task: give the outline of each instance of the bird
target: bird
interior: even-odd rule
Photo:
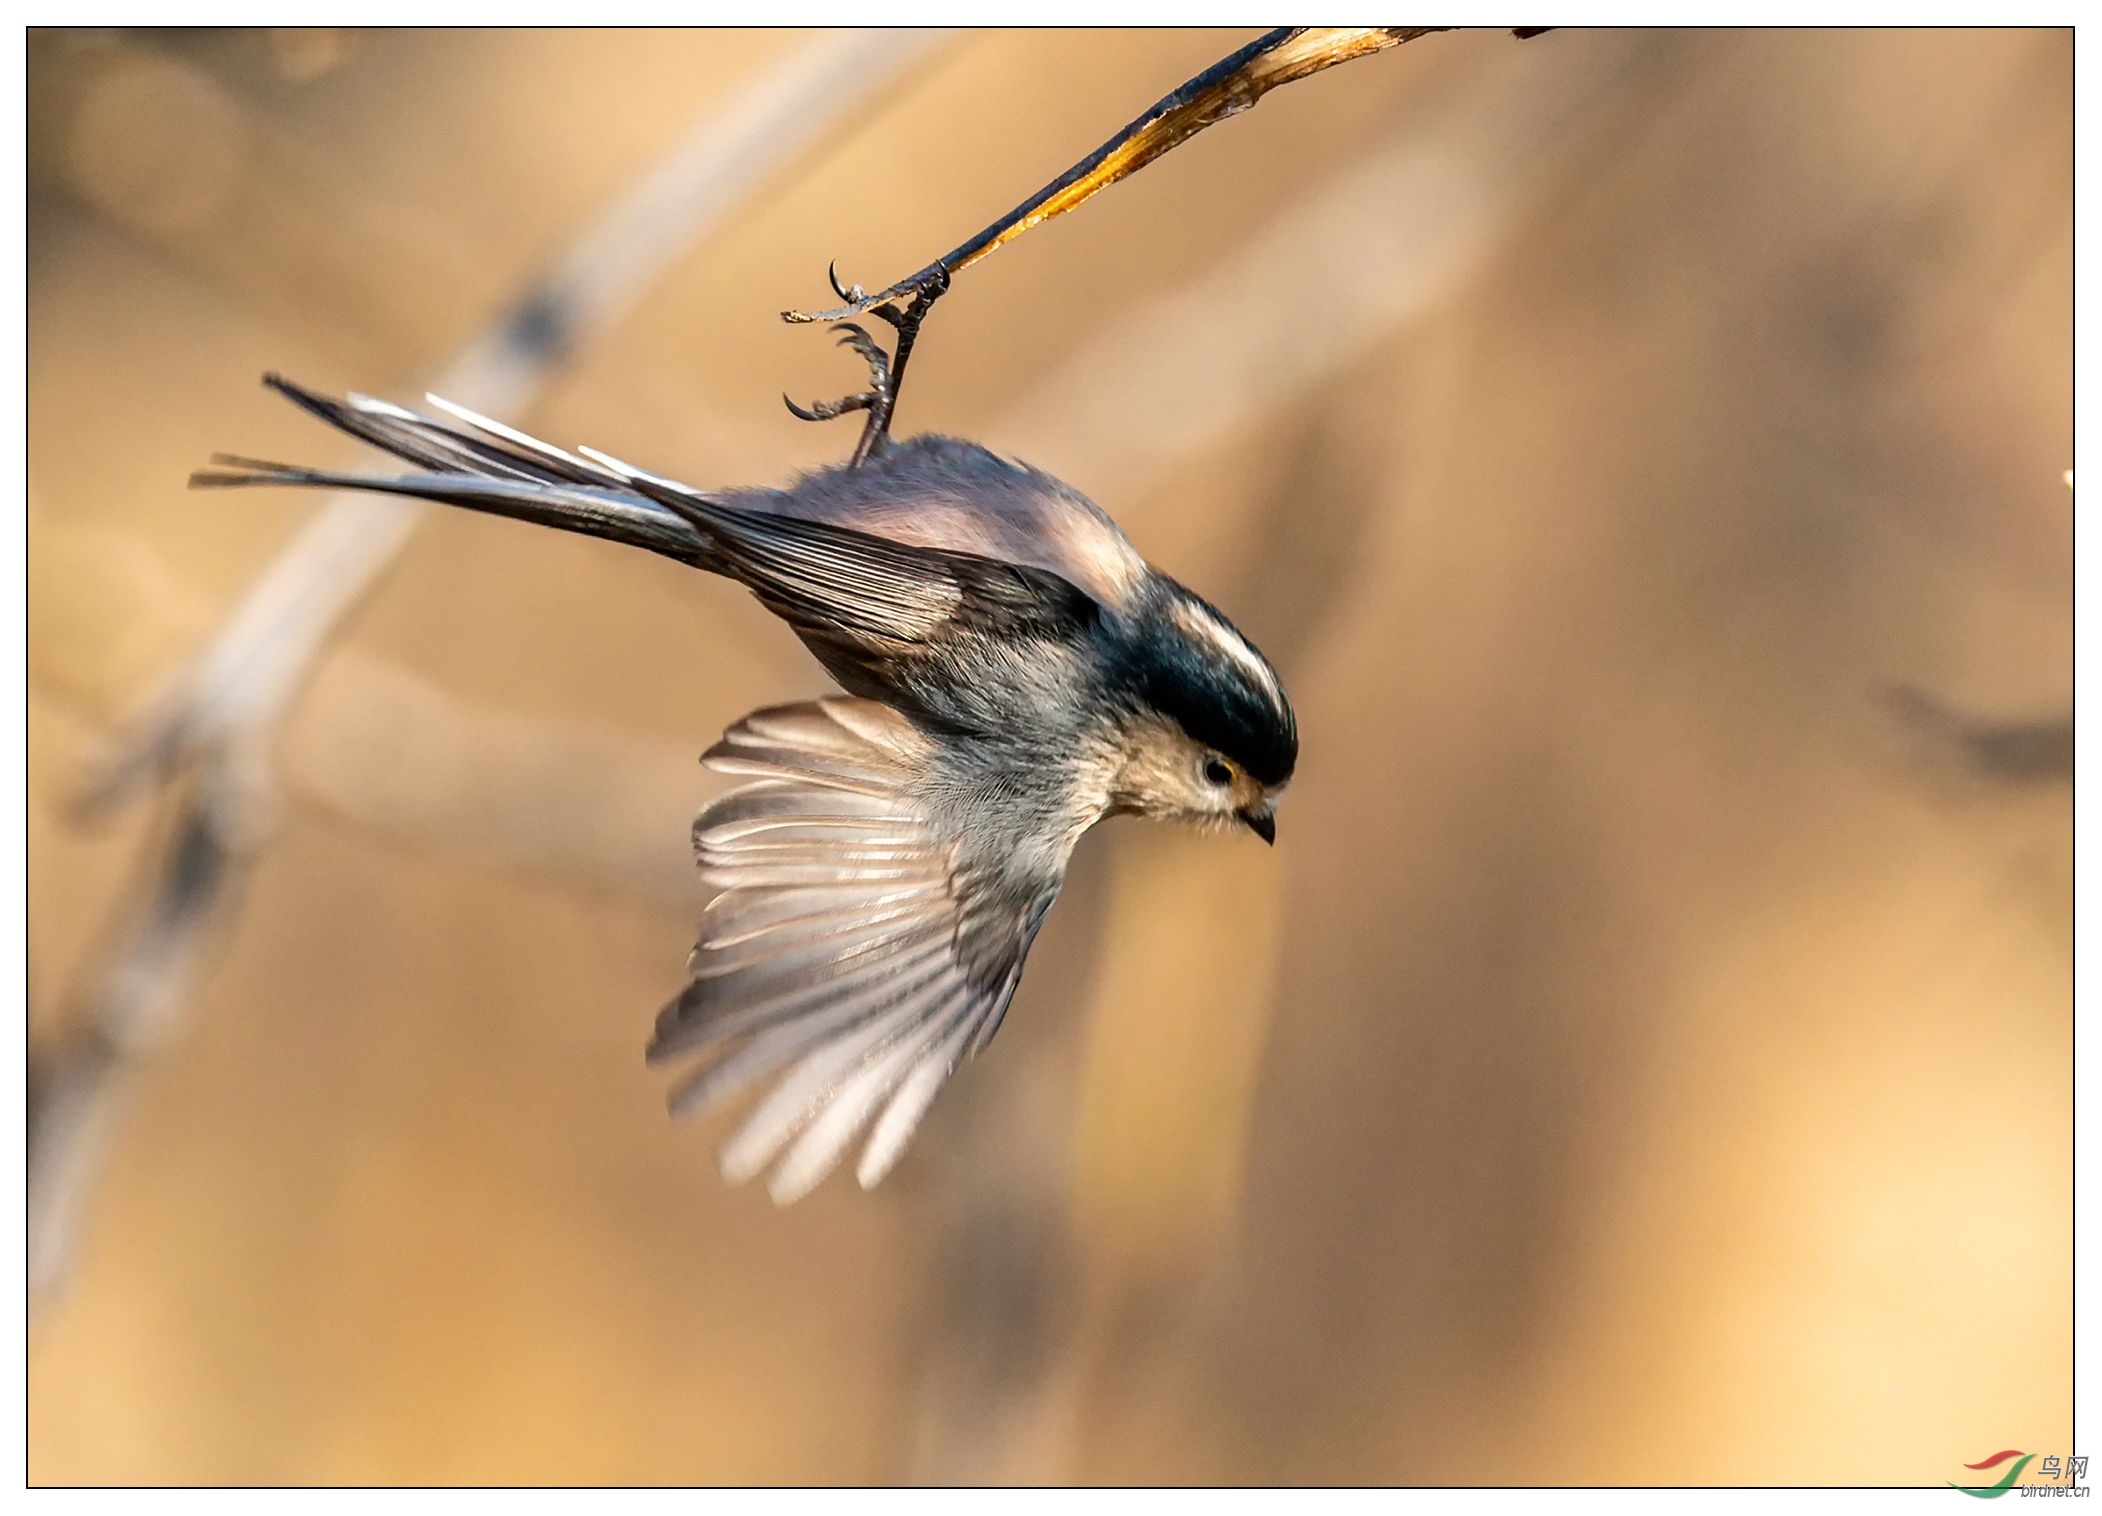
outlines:
[[[357,394],[333,398],[271,373],[264,384],[319,419],[411,466],[401,473],[343,473],[218,453],[193,487],[287,486],[375,491],[431,500],[640,547],[743,585],[799,637],[842,692],[754,711],[732,726],[701,760],[739,783],[699,811],[692,834],[706,901],[684,988],[660,1012],[645,1056],[651,1064],[689,1064],[667,1096],[674,1117],[696,1116],[773,1079],[719,1151],[719,1168],[735,1184],[767,1171],[770,1195],[784,1206],[810,1192],[860,1142],[856,1178],[867,1189],[889,1173],[948,1076],[993,1041],[1082,834],[1120,813],[1250,832],[1274,844],[1276,805],[1298,762],[1297,722],[1276,668],[1218,609],[1148,563],[1103,508],[1049,474],[972,442],[935,434],[866,436],[853,461],[811,471],[784,488],[694,489],[589,448],[564,450],[432,395],[432,415]],[[880,352],[853,326],[849,338],[881,373]]]

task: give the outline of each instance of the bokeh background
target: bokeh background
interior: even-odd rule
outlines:
[[[649,556],[488,519],[430,517],[327,649],[269,748],[279,795],[243,888],[124,1089],[71,1268],[34,1314],[28,1373],[32,1481],[936,1481],[1865,1482],[1934,1485],[1999,1447],[2074,1453],[2071,1441],[2071,40],[2068,32],[1711,32],[1437,36],[1292,86],[966,274],[929,324],[899,418],[1029,457],[1107,504],[1149,556],[1226,608],[1284,670],[1305,740],[1278,847],[1114,822],[1086,841],[997,1045],[953,1082],[894,1178],[867,1196],[842,1177],[786,1212],[713,1172],[721,1125],[672,1126],[640,1048],[691,939],[687,820],[718,784],[693,758],[747,708],[823,689],[816,665],[744,595]],[[809,32],[34,32],[29,38],[29,921],[33,1050],[86,1015],[181,796],[171,785],[90,826],[74,813],[86,777],[316,508],[309,497],[186,494],[183,477],[216,449],[340,464],[353,455],[254,383],[263,369],[409,401],[652,165],[829,39]],[[840,393],[854,363],[776,311],[823,302],[826,260],[873,288],[958,242],[1249,32],[1007,31],[942,38],[755,184],[507,419],[702,484],[778,481],[845,452],[853,424],[803,426],[774,397]]]

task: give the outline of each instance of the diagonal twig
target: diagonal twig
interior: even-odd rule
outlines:
[[[871,392],[809,411],[789,401],[789,409],[805,421],[829,420],[851,409],[866,409],[866,421],[851,458],[857,467],[887,435],[910,356],[924,321],[958,273],[1031,228],[1069,210],[1175,148],[1209,126],[1252,107],[1266,92],[1333,66],[1407,43],[1444,27],[1276,28],[1219,61],[1159,100],[1093,152],[995,222],[916,273],[876,294],[841,284],[834,264],[827,278],[844,305],[822,312],[783,311],[787,323],[832,322],[835,330],[860,331],[846,319],[864,311],[884,319],[897,333],[887,372]],[[1547,28],[1514,28],[1514,35],[1525,39]]]
[[[1252,107],[1266,92],[1333,66],[1398,46],[1447,27],[1276,28],[1203,71],[1158,101],[1093,152],[996,221],[917,272],[875,294],[833,283],[844,305],[816,312],[783,311],[783,319],[791,323],[838,321],[899,299],[931,299],[951,278],[1031,228],[1068,211],[1176,147],[1205,128]],[[1541,28],[1515,28],[1519,38],[1537,35]]]

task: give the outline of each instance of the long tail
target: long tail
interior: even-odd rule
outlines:
[[[642,548],[703,569],[716,566],[705,536],[687,514],[661,503],[667,492],[638,488],[634,473],[567,452],[433,396],[429,400],[462,424],[454,425],[361,395],[339,401],[314,393],[274,373],[263,382],[330,425],[418,466],[423,472],[384,476],[318,470],[221,454],[214,457],[216,467],[191,474],[192,488],[223,488],[271,485],[356,489],[417,497],[576,532]]]

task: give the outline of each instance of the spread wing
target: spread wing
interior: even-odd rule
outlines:
[[[740,1181],[779,1160],[769,1188],[784,1203],[808,1192],[867,1128],[858,1178],[872,1186],[890,1169],[949,1072],[991,1039],[1014,993],[1026,954],[1063,874],[1019,876],[1010,858],[971,850],[961,824],[916,787],[933,760],[927,737],[887,705],[843,697],[753,713],[705,756],[710,766],[751,780],[704,809],[694,828],[702,873],[719,892],[705,911],[688,987],[660,1016],[650,1058],[706,1060],[671,1095],[674,1113],[693,1113],[780,1072],[721,1156],[726,1173]],[[266,381],[313,415],[406,461],[417,471],[393,476],[347,474],[230,458],[192,480],[206,486],[277,484],[364,489],[411,495],[626,542],[741,581],[796,629],[837,675],[859,672],[896,703],[915,701],[914,660],[945,655],[963,641],[991,647],[1073,636],[1145,570],[1108,517],[1056,481],[971,445],[937,438],[900,446],[861,470],[828,470],[787,491],[698,492],[587,449],[567,452],[436,399],[449,421],[357,396],[338,402],[273,376]]]
[[[972,864],[945,822],[910,791],[929,758],[926,740],[908,721],[872,701],[836,697],[753,713],[704,756],[711,767],[752,780],[706,807],[694,825],[703,878],[721,891],[706,908],[686,990],[659,1017],[651,1061],[704,1055],[710,1060],[671,1092],[673,1113],[691,1115],[785,1069],[720,1154],[725,1175],[738,1183],[779,1160],[768,1188],[784,1205],[808,1192],[869,1129],[857,1175],[869,1187],[889,1171],[947,1076],[997,1028],[1060,879],[1022,879]]]

